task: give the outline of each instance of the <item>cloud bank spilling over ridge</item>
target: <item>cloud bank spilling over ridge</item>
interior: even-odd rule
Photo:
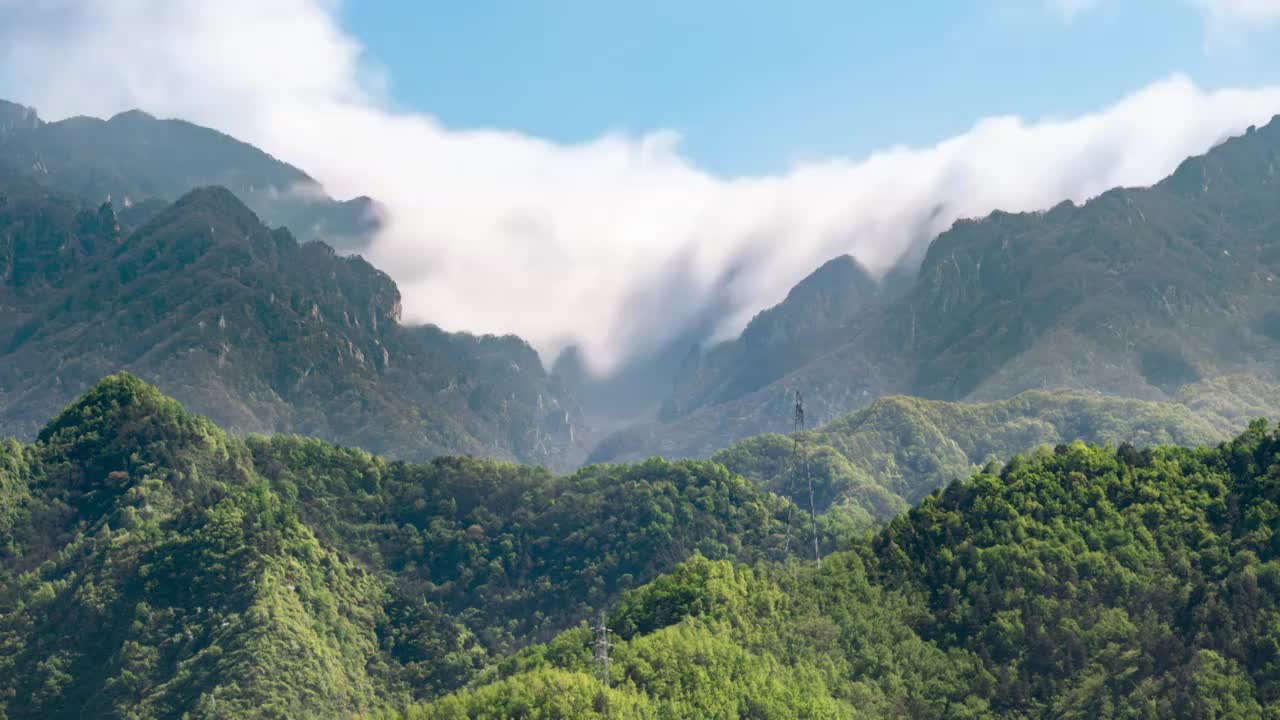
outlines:
[[[333,0],[94,0],[0,1],[0,96],[37,106],[47,118],[84,113],[105,116],[132,107],[216,127],[300,166],[340,197],[369,193],[388,207],[391,219],[369,254],[402,287],[406,318],[475,332],[518,333],[550,357],[567,343],[579,343],[593,369],[605,372],[627,358],[661,345],[715,309],[718,337],[732,336],[758,311],[781,300],[792,285],[831,256],[850,252],[875,271],[887,269],[915,242],[944,230],[958,217],[1049,207],[1066,197],[1080,201],[1117,185],[1149,184],[1172,171],[1180,160],[1280,111],[1280,87],[1206,92],[1179,75],[1154,83],[1091,115],[1031,122],[1017,117],[984,118],[965,133],[930,147],[894,147],[861,159],[837,158],[800,164],[775,175],[722,179],[703,170],[680,153],[678,135],[664,130],[637,136],[614,134],[569,146],[509,131],[447,129],[430,116],[397,110],[387,101],[383,77],[363,63],[361,45],[339,26]]]

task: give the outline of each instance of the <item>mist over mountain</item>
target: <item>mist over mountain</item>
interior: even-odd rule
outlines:
[[[831,257],[850,254],[874,275],[885,272],[910,248],[943,232],[958,218],[1046,209],[1067,198],[1080,203],[1115,186],[1150,185],[1171,172],[1180,161],[1280,110],[1280,92],[1258,79],[1247,89],[1204,86],[1171,68],[1138,76],[1123,90],[1024,116],[971,109],[910,145],[885,144],[854,153],[805,154],[764,174],[717,174],[684,148],[679,131],[660,122],[596,128],[559,140],[492,125],[469,126],[397,104],[393,79],[380,72],[334,2],[307,0],[269,6],[252,0],[227,0],[216,14],[196,0],[157,4],[87,0],[68,4],[19,4],[0,28],[0,66],[23,70],[0,73],[0,91],[58,119],[83,114],[109,115],[132,108],[217,128],[300,166],[337,197],[373,196],[386,210],[384,224],[365,256],[398,282],[407,321],[474,333],[517,334],[536,347],[549,367],[564,347],[577,345],[589,370],[600,377],[664,350],[716,311],[712,340],[732,339],[761,311],[782,301],[794,285]],[[951,112],[922,106],[915,113],[951,116]],[[96,71],[109,58],[111,73]]]
[[[152,242],[142,230],[173,215],[159,197],[85,214],[79,206],[86,182],[178,187],[193,180],[182,167],[228,179],[252,195],[246,176],[280,184],[309,176],[225,135],[132,112],[106,121],[83,118],[45,125],[29,109],[6,104],[5,182],[14,196],[36,203],[12,210],[10,290],[19,301],[0,325],[9,336],[5,415],[13,433],[28,434],[64,401],[116,368],[133,369],[235,432],[298,431],[415,459],[461,450],[569,467],[588,455],[595,460],[638,459],[650,454],[707,456],[743,436],[788,429],[793,390],[804,390],[812,421],[828,421],[886,395],[904,393],[949,400],[994,400],[1030,389],[1081,390],[1133,398],[1183,402],[1205,410],[1211,422],[1243,423],[1248,413],[1221,408],[1223,390],[1252,411],[1269,412],[1276,369],[1270,354],[1277,335],[1269,303],[1273,286],[1259,271],[1270,264],[1265,238],[1272,232],[1276,122],[1185,161],[1172,176],[1149,189],[1112,190],[1080,207],[1067,201],[1046,212],[995,215],[959,223],[932,242],[919,242],[888,272],[872,272],[853,256],[837,256],[794,287],[782,303],[758,314],[735,340],[709,344],[732,303],[724,298],[664,346],[626,362],[610,377],[597,377],[583,349],[570,346],[547,372],[537,350],[518,336],[473,337],[430,326],[399,329],[415,358],[424,346],[428,355],[390,373],[427,373],[417,380],[387,378],[377,359],[392,351],[384,337],[348,339],[356,375],[372,370],[379,379],[344,391],[361,409],[352,413],[327,386],[350,374],[346,363],[305,367],[297,360],[227,364],[228,351],[208,346],[218,371],[195,371],[195,357],[167,351],[188,342],[169,337],[208,319],[147,313],[158,324],[141,333],[129,310],[98,318],[81,307],[100,308],[120,287],[104,286],[93,301],[80,301],[87,279],[130,256],[126,244]],[[323,283],[295,273],[326,270],[310,261],[266,260],[250,252],[215,273],[285,272],[262,286]],[[178,308],[197,308],[209,291],[185,282],[149,278],[151,293]],[[221,241],[217,226],[254,227],[233,197],[205,208],[214,249]],[[324,322],[341,315],[348,332],[368,332],[359,294],[320,314]],[[190,143],[209,152],[171,153],[186,159],[140,160],[125,149]],[[13,170],[19,147],[53,156],[56,172],[37,172],[44,160]],[[663,291],[671,308],[690,303],[678,272]],[[96,153],[85,137],[116,143],[118,153]],[[57,230],[22,219],[57,212]],[[155,303],[151,295],[130,295],[125,303]],[[36,359],[51,354],[64,356],[53,367]],[[389,409],[380,423],[366,421],[380,408]],[[380,319],[394,316],[389,306],[373,313]],[[326,252],[304,244],[303,257]]]
[[[1280,720],[1280,306],[1280,3],[1275,0],[989,0],[972,3],[735,2],[433,3],[324,0],[0,0],[0,128],[0,720],[122,719],[619,720]]]
[[[37,182],[79,196],[92,205],[112,200],[121,209],[155,200],[172,202],[194,188],[217,185],[231,190],[268,224],[287,226],[303,240],[322,240],[343,252],[365,251],[380,226],[380,210],[368,196],[340,202],[329,197],[319,183],[297,168],[222,133],[181,120],[161,120],[138,110],[119,113],[106,120],[88,117],[74,117],[48,124],[40,119],[36,110],[0,99],[0,161]]]
[[[472,337],[400,324],[401,298],[393,280],[358,257],[343,257],[321,242],[299,244],[285,228],[270,229],[226,188],[197,188],[132,228],[107,204],[85,209],[78,198],[0,170],[0,388],[0,434],[31,438],[43,421],[104,376],[125,368],[137,373],[237,433],[303,432],[409,459],[464,452],[568,467],[587,451],[575,434],[583,425],[575,403],[560,382],[546,373],[533,349],[517,338]]]
[[[1280,118],[1183,162],[1173,174],[1150,188],[1113,189],[1081,206],[1066,201],[1046,212],[993,214],[980,220],[960,222],[932,242],[909,292],[866,311],[831,315],[831,307],[859,308],[798,290],[770,313],[793,318],[785,327],[803,335],[775,345],[752,343],[749,334],[691,357],[665,406],[664,421],[623,431],[603,442],[593,456],[597,461],[659,452],[667,456],[706,455],[735,438],[789,427],[793,391],[802,390],[812,419],[821,422],[869,404],[880,396],[902,393],[949,400],[990,400],[1032,389],[1076,389],[1124,397],[1202,403],[1206,395],[1237,391],[1233,401],[1216,403],[1219,410],[1233,403],[1271,414],[1280,355],[1274,308],[1280,288],[1275,240],[1280,229]],[[875,287],[860,279],[839,283],[842,292],[858,297],[860,287]],[[804,336],[814,322],[824,331]],[[1249,418],[1241,412],[1233,418],[1240,425]]]

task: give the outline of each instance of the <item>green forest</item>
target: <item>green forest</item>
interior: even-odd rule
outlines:
[[[590,466],[565,477],[527,466],[455,456],[412,465],[296,436],[234,438],[132,376],[120,373],[100,383],[46,426],[33,443],[0,445],[0,716],[162,718],[353,716],[411,718],[655,718],[1280,717],[1280,435],[1261,420],[1227,443],[1201,447],[1059,444],[984,465],[916,493],[881,485],[884,495],[920,500],[887,522],[832,519],[839,502],[824,502],[820,564],[805,553],[807,502],[798,507],[732,467],[749,467],[748,444],[715,460]],[[592,624],[601,612],[614,634],[607,688],[592,658]],[[843,430],[838,423],[811,433],[834,445]]]
[[[815,429],[792,435],[766,434],[750,437],[712,455],[710,459],[753,481],[758,486],[808,506],[808,483],[813,482],[815,507],[821,512],[823,541],[839,543],[862,534],[906,511],[934,490],[967,477],[990,461],[1002,461],[1026,450],[1078,440],[1116,445],[1126,442],[1142,447],[1161,444],[1200,445],[1229,439],[1228,423],[1211,423],[1181,405],[1070,393],[1033,391],[990,403],[958,403],[899,396],[879,399],[866,408]]]
[[[459,687],[497,659],[535,640],[547,639],[693,555],[754,562],[782,559],[788,504],[713,462],[655,460],[632,466],[596,466],[559,478],[539,468],[468,458],[443,458],[421,466],[397,462],[299,437],[233,438],[131,375],[110,376],[49,424],[30,446],[8,441],[0,455],[0,693],[9,717],[44,717],[76,708],[86,716],[156,717],[209,716],[344,714],[391,708]]]
[[[380,720],[904,718],[1280,720],[1280,426],[1280,360],[1280,122],[1222,127],[1240,96],[1224,88],[1189,95],[1214,111],[1185,133],[1150,135],[1180,157],[1096,161],[1088,143],[1049,163],[1095,179],[1019,190],[1002,157],[1038,162],[1031,145],[970,163],[949,159],[915,189],[882,182],[864,199],[919,208],[844,231],[846,212],[802,212],[767,174],[735,181],[772,219],[730,246],[740,224],[698,199],[625,183],[626,197],[651,214],[548,201],[617,165],[619,178],[727,180],[645,133],[523,152],[499,122],[456,147],[497,149],[527,168],[493,186],[499,199],[531,179],[550,188],[489,209],[440,197],[419,203],[379,181],[394,205],[361,195],[340,201],[303,170],[215,129],[135,111],[45,122],[29,107],[0,100],[0,720],[51,718],[179,719],[356,717]],[[1145,92],[1077,122],[1015,113],[972,127],[980,140],[1001,127],[1071,135],[1134,112]],[[870,171],[957,148],[948,141],[867,156]],[[618,156],[559,188],[558,147],[577,159]],[[464,131],[433,119],[378,141]],[[471,168],[459,153],[460,193],[500,165]],[[1127,152],[1131,129],[1098,135],[1109,153]],[[338,102],[354,133],[370,118]],[[788,172],[819,189],[828,172]],[[513,250],[533,265],[513,282]],[[651,232],[673,219],[688,238]],[[241,130],[278,114],[251,112]]]
[[[1111,448],[1072,443],[988,466],[966,481],[950,484],[877,532],[870,540],[824,558],[822,564],[750,564],[696,557],[643,588],[627,592],[612,609],[607,623],[619,631],[607,691],[594,678],[586,628],[575,629],[497,666],[488,682],[408,710],[412,718],[596,717],[905,718],[1260,718],[1280,715],[1280,565],[1277,561],[1280,487],[1280,436],[1259,421],[1238,438],[1215,448]]]

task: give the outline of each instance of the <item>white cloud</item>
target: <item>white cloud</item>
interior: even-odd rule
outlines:
[[[957,217],[1047,207],[1064,198],[1082,200],[1114,186],[1151,183],[1171,171],[1181,159],[1280,110],[1280,88],[1203,92],[1182,76],[1160,81],[1092,115],[1032,123],[1014,116],[983,119],[963,134],[928,148],[893,147],[864,159],[838,158],[803,163],[776,175],[721,179],[681,155],[676,134],[660,131],[639,136],[611,135],[569,146],[513,132],[446,129],[429,116],[387,109],[378,76],[361,65],[361,47],[336,24],[333,3],[322,0],[98,0],[0,1],[0,95],[38,106],[48,117],[79,113],[107,115],[131,106],[207,124],[247,140],[306,169],[339,196],[369,193],[388,205],[392,220],[372,251],[372,260],[396,278],[405,296],[406,317],[471,331],[519,333],[549,355],[568,342],[579,342],[597,370],[671,338],[713,305],[726,309],[720,335],[736,333],[754,313],[780,300],[794,283],[831,256],[849,251],[875,270],[886,268],[918,237],[942,231]]]
[[[1191,2],[1207,14],[1211,20],[1220,22],[1266,23],[1280,20],[1280,0],[1191,0]]]
[[[1080,15],[1093,9],[1099,4],[1100,0],[1044,0],[1051,11],[1055,12],[1065,19],[1070,20]]]
[[[1274,23],[1280,20],[1280,0],[1182,0],[1187,4],[1196,8],[1204,15],[1210,29],[1215,32],[1230,29],[1234,31]],[[1102,0],[1045,0],[1047,7],[1053,12],[1068,20],[1095,9],[1101,4]]]
[[[1245,45],[1260,31],[1269,30],[1280,23],[1280,0],[1187,0],[1199,10],[1204,17],[1205,29],[1205,52],[1212,54],[1223,48]]]

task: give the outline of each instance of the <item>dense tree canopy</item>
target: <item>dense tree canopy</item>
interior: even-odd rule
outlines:
[[[232,438],[129,375],[110,377],[52,421],[29,446],[7,440],[0,448],[0,707],[2,717],[267,717],[385,715],[425,718],[721,717],[798,718],[1271,717],[1280,709],[1280,435],[1260,420],[1235,440],[1211,448],[1057,445],[985,467],[932,493],[863,540],[826,536],[822,564],[784,557],[789,503],[714,462],[654,460],[632,466],[593,466],[566,477],[512,464],[453,457],[413,466],[299,437]],[[602,611],[615,634],[608,689],[598,679],[587,622]]]
[[[299,437],[234,439],[130,375],[111,376],[49,424],[31,446],[6,441],[0,457],[0,697],[12,717],[43,716],[74,708],[90,715],[176,716],[249,712],[281,716],[366,711],[456,688],[494,659],[587,618],[624,590],[646,582],[693,554],[759,560],[781,557],[786,503],[714,463],[650,461],[636,466],[594,466],[561,478],[536,468],[469,458],[446,458],[424,465],[405,464]]]
[[[571,717],[564,709],[582,707],[600,717],[864,717],[1263,718],[1280,713],[1280,514],[1280,436],[1258,421],[1241,437],[1215,448],[1106,448],[1075,443],[1019,457],[936,492],[864,543],[813,566],[746,565],[695,558],[616,603],[608,622],[619,631],[610,691],[592,685],[586,630],[573,631],[498,666],[489,682],[409,711],[410,718]]]

